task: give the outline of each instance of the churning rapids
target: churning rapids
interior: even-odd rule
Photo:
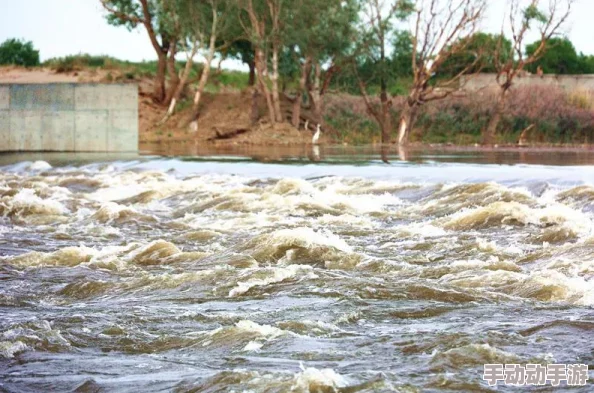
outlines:
[[[0,167],[0,391],[153,392],[351,392],[492,391],[482,380],[483,363],[594,363],[594,185],[594,167],[510,166],[435,163],[387,165],[297,165],[189,162],[169,158],[53,167],[42,160]]]

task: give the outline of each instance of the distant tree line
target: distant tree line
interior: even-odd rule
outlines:
[[[214,67],[226,58],[238,58],[249,67],[253,101],[252,121],[258,121],[257,101],[265,101],[270,124],[288,122],[297,127],[304,123],[303,108],[312,114],[307,120],[323,125],[324,96],[330,91],[346,91],[362,95],[368,112],[381,128],[382,142],[388,143],[396,132],[399,144],[406,144],[420,107],[429,102],[446,98],[457,90],[462,76],[480,72],[494,72],[501,93],[492,120],[484,131],[484,143],[491,143],[514,79],[523,72],[566,73],[593,73],[594,58],[577,53],[571,42],[558,36],[575,0],[510,0],[504,24],[512,36],[479,32],[480,23],[486,12],[487,0],[99,0],[104,8],[108,23],[130,29],[143,28],[155,52],[158,66],[154,81],[153,99],[169,108],[163,123],[173,114],[188,85],[196,85],[192,99],[192,109],[186,123],[196,128],[202,94]],[[406,96],[404,104],[398,108],[399,117],[394,125],[391,115],[394,95]],[[204,63],[196,80],[190,77],[198,55]],[[292,104],[290,114],[280,106],[288,101]],[[538,38],[534,43],[526,43],[526,37],[536,34]],[[178,60],[181,56],[186,60],[182,67]]]
[[[40,63],[39,51],[34,49],[33,42],[16,39],[8,39],[1,44],[0,45],[0,65],[14,65],[28,67],[38,66]]]

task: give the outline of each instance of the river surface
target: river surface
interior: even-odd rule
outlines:
[[[594,363],[594,168],[591,153],[543,153],[520,157],[515,153],[417,153],[400,162],[396,153],[385,163],[369,152],[334,154],[327,150],[254,159],[251,154],[190,157],[55,155],[0,155],[0,391],[15,392],[425,392],[554,391],[550,388],[491,388],[481,379],[484,363]],[[591,391],[591,384],[571,391]]]

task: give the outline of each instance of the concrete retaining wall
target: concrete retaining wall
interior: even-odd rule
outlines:
[[[134,152],[138,151],[138,86],[130,84],[66,84],[0,84],[0,151],[61,151]]]
[[[571,91],[575,91],[594,90],[594,75],[545,75],[541,76],[528,74],[530,75],[517,76],[513,81],[513,87],[532,86],[552,86],[562,88]],[[472,91],[498,89],[496,82],[496,75],[485,73],[462,78],[461,83],[462,90]]]

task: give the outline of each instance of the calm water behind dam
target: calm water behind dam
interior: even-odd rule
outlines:
[[[208,157],[176,157],[37,154],[0,155],[0,392],[384,392],[553,391],[552,387],[491,389],[482,379],[483,363],[594,363],[594,161],[592,152],[414,152],[401,162],[397,153],[386,154],[387,165],[374,150],[307,149],[276,151],[273,156],[253,151],[194,152]],[[591,391],[592,375],[590,385],[570,391]],[[173,156],[187,151],[156,152]]]

